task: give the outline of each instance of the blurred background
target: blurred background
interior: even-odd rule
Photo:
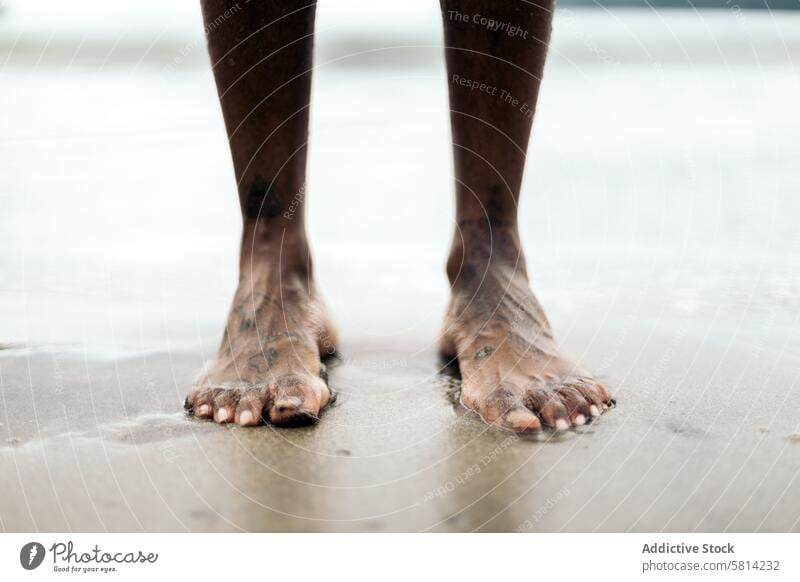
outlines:
[[[776,10],[799,5],[788,0],[768,2],[721,0],[668,9],[644,0],[631,7],[560,2],[535,127],[521,213],[531,268],[551,309],[568,309],[575,303],[605,308],[632,292],[637,301],[651,302],[650,285],[670,287],[669,310],[736,309],[750,297],[773,297],[779,306],[798,308],[798,228],[798,172],[800,12]],[[198,0],[71,0],[4,0],[0,5],[0,177],[0,294],[1,342],[79,342],[146,347],[206,343],[217,336],[235,283],[239,222],[231,165],[203,38]],[[420,337],[435,332],[446,297],[443,264],[451,231],[451,164],[440,16],[436,0],[407,0],[401,3],[339,0],[319,4],[311,146],[309,223],[322,285],[340,318],[354,333]],[[395,320],[381,292],[405,285],[418,308],[413,319]],[[613,272],[596,270],[597,256],[613,263]],[[580,271],[590,283],[575,288],[572,278]]]

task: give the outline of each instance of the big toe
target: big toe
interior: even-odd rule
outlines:
[[[301,426],[313,424],[318,420],[318,414],[300,398],[296,397],[285,397],[275,401],[269,410],[269,419],[272,424],[283,426]]]
[[[503,429],[521,433],[541,431],[541,423],[538,417],[521,403],[517,392],[507,386],[501,386],[483,398],[475,399],[478,403],[478,411],[482,418],[488,423]]]
[[[541,431],[542,427],[539,418],[529,410],[525,408],[517,408],[507,413],[500,421],[495,423],[499,426],[508,430],[519,433],[528,433]]]
[[[319,417],[319,412],[329,400],[328,388],[320,378],[302,378],[294,376],[279,380],[274,391],[274,399],[269,407],[267,416],[271,423],[280,426],[303,426],[316,423]]]

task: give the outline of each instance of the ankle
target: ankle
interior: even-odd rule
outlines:
[[[486,225],[459,222],[449,254],[446,268],[449,281],[454,290],[473,287],[480,278],[482,273],[504,270],[527,277],[524,255],[522,251],[516,225],[491,229]]]
[[[283,277],[296,277],[307,281],[311,280],[313,271],[310,248],[304,230],[290,229],[267,229],[252,225],[246,223],[243,235],[240,260],[240,269],[259,267],[266,268],[272,272],[280,272]]]

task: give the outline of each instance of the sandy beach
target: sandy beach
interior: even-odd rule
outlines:
[[[441,371],[435,340],[448,295],[444,266],[453,220],[446,86],[435,2],[419,14],[411,6],[393,23],[371,29],[321,6],[311,136],[308,221],[317,278],[341,330],[341,357],[330,365],[330,383],[340,396],[316,426],[297,429],[227,427],[186,417],[181,406],[187,389],[217,344],[236,282],[240,221],[226,139],[195,4],[179,2],[148,27],[145,8],[130,8],[128,34],[117,33],[112,15],[95,35],[76,22],[37,19],[37,2],[0,18],[0,80],[0,234],[0,531],[800,531],[800,229],[800,168],[796,162],[800,134],[800,15],[576,10],[558,12],[529,157],[520,220],[532,283],[567,351],[611,386],[619,406],[590,425],[562,434],[520,438],[488,427],[451,398],[458,382]]]

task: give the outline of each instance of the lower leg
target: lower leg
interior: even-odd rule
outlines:
[[[456,230],[447,269],[452,288],[452,297],[441,339],[443,354],[458,359],[462,374],[462,402],[493,424],[515,431],[539,430],[541,423],[561,429],[599,415],[611,400],[605,386],[586,376],[558,350],[542,308],[530,290],[517,227],[517,210],[530,133],[550,34],[553,3],[492,0],[442,0],[456,180]]]
[[[239,283],[218,353],[190,392],[185,405],[197,416],[246,425],[258,424],[262,419],[281,424],[313,421],[330,398],[320,357],[334,348],[335,336],[313,283],[311,259],[304,226],[305,178],[315,4],[297,0],[238,2],[231,0],[202,0],[202,6],[214,74],[231,149],[243,220]]]

